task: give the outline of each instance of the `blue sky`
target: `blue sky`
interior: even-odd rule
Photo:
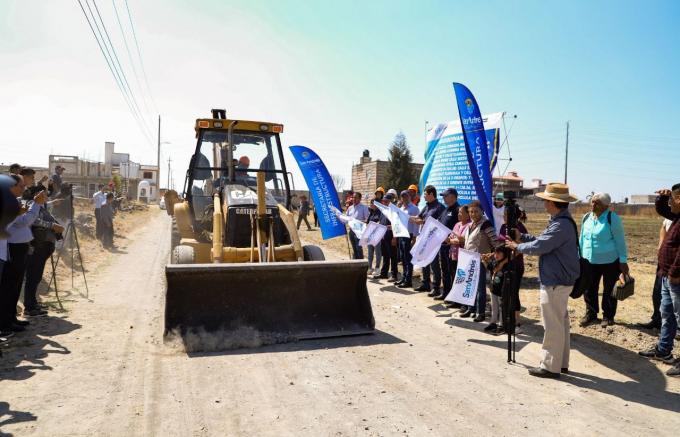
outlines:
[[[385,158],[388,144],[399,130],[406,134],[416,160],[422,162],[425,120],[433,123],[457,118],[451,81],[463,82],[473,91],[483,112],[506,111],[519,117],[507,122],[512,162],[500,161],[499,170],[515,170],[526,179],[563,180],[565,121],[571,121],[569,181],[579,196],[594,191],[609,191],[616,200],[678,182],[677,163],[680,157],[680,134],[675,127],[680,119],[680,30],[680,2],[586,1],[496,1],[229,1],[129,0],[154,101],[163,118],[163,159],[172,156],[175,179],[180,182],[194,144],[193,119],[207,115],[210,107],[226,107],[232,117],[276,121],[285,124],[284,144],[304,144],[318,151],[332,172],[346,176],[348,189],[351,167],[366,147],[374,157]],[[155,152],[130,116],[75,0],[0,2],[0,109],[0,161],[46,165],[48,153],[81,154],[93,159],[102,158],[103,142],[110,139],[139,162],[154,162]],[[132,73],[110,1],[97,1],[131,83]],[[33,116],[35,106],[49,114],[37,130]],[[156,111],[148,98],[147,124],[152,131]],[[289,167],[296,168],[289,153]],[[121,12],[123,0],[115,0]],[[297,187],[304,181],[296,175]]]

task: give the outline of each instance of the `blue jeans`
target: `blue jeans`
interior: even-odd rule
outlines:
[[[661,329],[657,349],[661,354],[670,354],[673,348],[673,344],[680,322],[680,284],[671,284],[668,276],[663,276],[661,280],[661,303],[660,307],[661,317]]]
[[[475,310],[474,312],[478,315],[485,315],[486,303],[487,298],[486,293],[486,269],[483,263],[480,264],[479,280],[477,290],[477,295],[475,301]]]
[[[403,282],[410,284],[412,281],[413,265],[411,264],[412,256],[410,253],[411,247],[411,238],[399,237],[397,241],[398,241],[398,246],[400,257],[402,261],[403,269]]]

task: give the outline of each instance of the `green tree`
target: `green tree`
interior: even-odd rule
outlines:
[[[389,164],[387,171],[387,181],[385,189],[394,188],[399,192],[408,188],[408,186],[416,182],[414,178],[414,174],[412,166],[412,156],[405,136],[403,132],[399,132],[390,145],[389,150],[389,156],[388,160]]]
[[[121,192],[122,182],[121,176],[119,174],[115,174],[112,176],[112,180],[114,185],[114,189],[117,195],[120,195]]]

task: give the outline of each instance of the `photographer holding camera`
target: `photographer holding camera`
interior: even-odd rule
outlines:
[[[0,285],[0,337],[9,337],[15,332],[24,331],[28,322],[16,319],[16,306],[19,298],[26,267],[26,261],[33,235],[31,231],[31,227],[39,216],[40,207],[48,200],[46,191],[40,191],[33,199],[32,203],[26,206],[25,213],[21,214],[11,223],[7,226],[8,260],[4,263]],[[18,197],[22,195],[25,187],[23,177],[16,175],[12,175],[16,182],[12,189],[12,193]]]
[[[39,206],[38,216],[31,227],[33,239],[30,243],[30,248],[26,263],[24,295],[24,316],[45,316],[48,312],[39,305],[37,298],[37,289],[43,274],[46,262],[55,250],[55,244],[57,240],[61,239],[64,229],[47,209],[45,203]],[[26,186],[22,199],[30,203],[37,193],[46,191],[42,184],[35,186]],[[61,201],[52,201],[58,203]]]
[[[546,186],[546,191],[535,195],[544,200],[544,206],[551,217],[547,227],[538,238],[524,233],[517,239],[521,244],[511,240],[506,241],[507,246],[520,253],[539,256],[540,301],[542,322],[545,330],[542,348],[542,356],[539,367],[529,369],[529,375],[546,378],[559,378],[561,373],[568,373],[570,349],[570,337],[569,317],[567,309],[569,296],[580,273],[577,227],[568,210],[569,203],[578,199],[570,194],[568,184],[551,183]]]

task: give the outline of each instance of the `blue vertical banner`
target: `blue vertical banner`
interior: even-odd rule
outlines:
[[[492,193],[493,189],[486,135],[480,110],[475,98],[468,88],[461,84],[453,82],[453,87],[455,92],[457,105],[466,148],[466,154],[477,196],[481,203],[485,214],[489,221],[493,224]]]
[[[323,240],[345,235],[346,231],[345,225],[336,215],[330,207],[334,207],[340,210],[341,208],[337,192],[332,179],[325,165],[319,156],[312,150],[304,146],[296,145],[289,147],[300,169],[305,180],[313,200],[318,217]]]

